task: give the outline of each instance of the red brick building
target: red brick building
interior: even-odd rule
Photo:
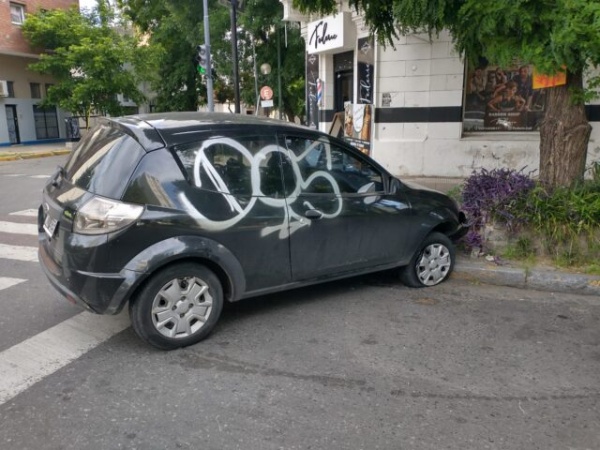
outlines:
[[[29,46],[22,33],[21,26],[25,19],[26,14],[35,12],[41,9],[65,9],[79,6],[78,0],[0,0],[0,146],[49,142],[65,139],[64,113],[56,108],[42,108],[37,105],[45,96],[48,88],[53,82],[52,78],[29,70],[26,68],[38,58],[38,54]]]

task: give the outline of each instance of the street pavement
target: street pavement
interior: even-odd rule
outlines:
[[[577,273],[545,267],[522,267],[505,261],[501,262],[495,258],[490,261],[482,257],[475,258],[463,256],[458,258],[453,276],[469,281],[495,285],[576,294],[590,295],[600,297],[600,276]],[[54,156],[68,154],[77,143],[63,142],[49,144],[31,145],[22,145],[0,148],[0,161],[11,161]],[[451,178],[418,176],[416,177],[402,177],[427,187],[445,192],[462,183],[462,178]]]

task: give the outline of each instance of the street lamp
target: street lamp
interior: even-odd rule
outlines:
[[[269,75],[271,72],[271,65],[267,63],[263,63],[260,67],[261,74],[265,75]]]

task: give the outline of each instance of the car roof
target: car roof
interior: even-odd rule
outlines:
[[[266,133],[299,131],[324,134],[316,130],[284,121],[253,116],[249,115],[201,112],[171,112],[136,115],[105,119],[118,127],[123,128],[137,139],[148,151],[164,147],[195,141],[202,135],[226,130],[241,132],[256,132],[259,126]]]

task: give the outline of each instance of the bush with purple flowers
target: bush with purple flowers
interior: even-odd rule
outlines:
[[[492,223],[503,224],[509,233],[514,233],[523,225],[525,220],[522,213],[528,195],[535,186],[535,182],[531,177],[531,173],[525,174],[524,169],[518,170],[502,168],[500,169],[474,171],[470,177],[466,179],[462,191],[462,208],[467,214],[471,221],[471,228],[465,239],[466,245],[472,249],[484,250],[484,240],[482,234],[482,229],[485,224]]]
[[[557,264],[569,266],[576,265],[600,266],[600,177],[593,177],[585,182],[571,188],[561,188],[549,189],[533,179],[530,173],[503,168],[499,169],[474,171],[470,177],[466,179],[462,187],[462,208],[470,219],[470,230],[463,242],[471,250],[480,253],[497,250],[499,248],[485,248],[493,246],[487,233],[492,225],[506,233],[508,239],[506,251],[510,251],[511,244],[520,256],[550,256]]]

